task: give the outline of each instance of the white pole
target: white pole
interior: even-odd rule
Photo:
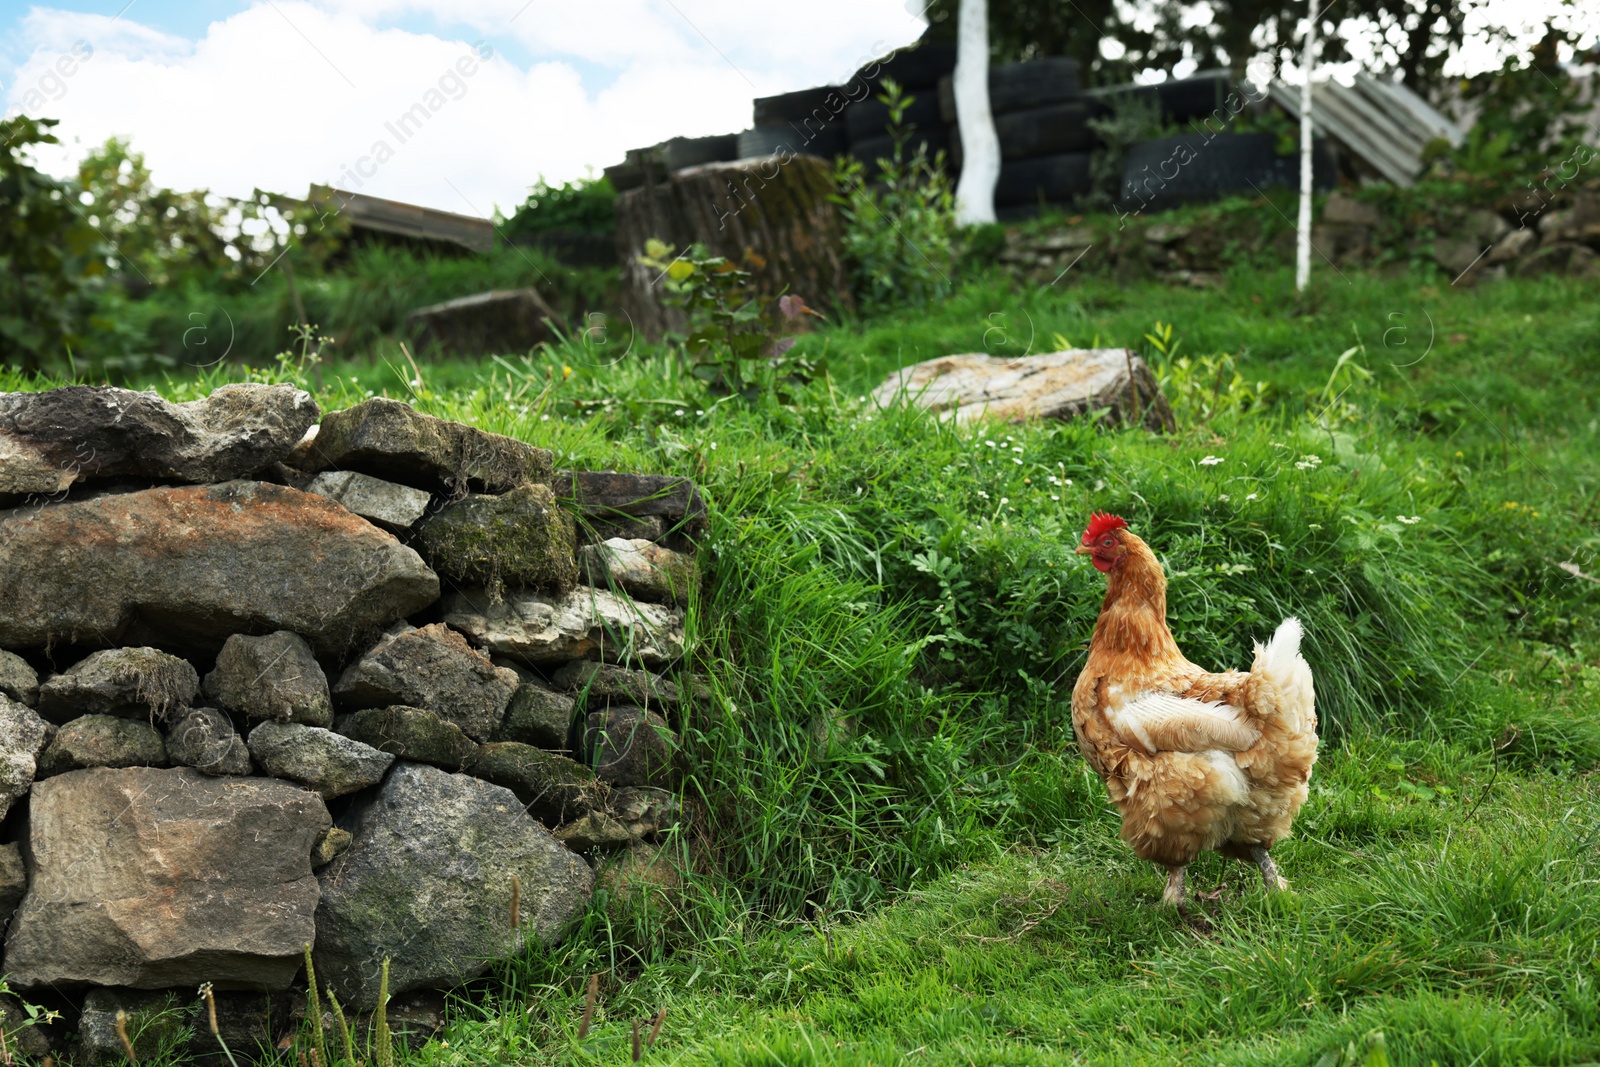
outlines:
[[[956,192],[956,221],[960,226],[995,222],[994,193],[1000,171],[1000,150],[991,112],[988,88],[989,53],[986,0],[961,0],[959,10],[957,62],[953,82],[963,157],[962,170]]]
[[[1308,286],[1310,271],[1313,172],[1312,174],[1312,72],[1315,54],[1317,6],[1319,0],[1308,0],[1309,14],[1304,43],[1303,67],[1305,79],[1301,96],[1300,131],[1301,150],[1300,189],[1297,236],[1296,291],[1302,291]]]

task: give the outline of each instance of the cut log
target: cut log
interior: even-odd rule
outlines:
[[[654,341],[667,330],[684,331],[682,312],[666,303],[663,272],[640,263],[647,241],[656,238],[672,246],[676,255],[696,243],[750,271],[758,294],[774,297],[786,292],[802,296],[808,304],[836,310],[853,308],[849,277],[842,253],[842,218],[830,198],[835,192],[829,162],[818,158],[781,153],[772,156],[691,167],[617,196],[617,246],[623,272],[623,304],[637,331]]]
[[[520,354],[555,336],[549,324],[558,318],[534,288],[482,292],[417,309],[408,314],[407,323],[415,333],[419,350],[428,345],[436,345],[444,351],[457,355]]]
[[[963,423],[986,417],[1018,422],[1040,418],[1072,419],[1105,408],[1104,422],[1114,425],[1137,424],[1154,431],[1175,431],[1175,417],[1151,370],[1141,358],[1126,348],[1067,351],[1012,359],[976,354],[953,355],[917,363],[893,375],[872,394],[879,406],[895,403],[902,394],[918,405]]]

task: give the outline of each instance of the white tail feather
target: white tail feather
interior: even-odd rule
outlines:
[[[1300,654],[1300,646],[1304,633],[1303,626],[1297,618],[1289,617],[1282,622],[1266,646],[1256,643],[1252,673],[1265,677],[1277,690],[1282,701],[1280,712],[1292,712],[1297,720],[1303,714],[1314,714],[1314,690],[1310,666]]]

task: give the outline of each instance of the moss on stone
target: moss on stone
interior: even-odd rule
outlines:
[[[452,581],[491,587],[538,588],[564,594],[577,579],[575,524],[570,514],[560,507],[548,485],[528,484],[501,495],[474,495],[451,504],[420,525],[416,543],[435,570]]]

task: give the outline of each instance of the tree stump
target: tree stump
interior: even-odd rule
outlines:
[[[623,272],[623,305],[637,332],[655,341],[667,330],[684,331],[683,312],[666,304],[663,272],[639,263],[647,241],[656,238],[672,246],[676,255],[696,243],[750,271],[758,293],[772,298],[786,292],[801,296],[809,304],[832,310],[853,309],[849,275],[842,252],[843,219],[831,197],[835,192],[829,162],[818,158],[781,152],[777,155],[696,166],[653,178],[617,197],[617,246]]]

